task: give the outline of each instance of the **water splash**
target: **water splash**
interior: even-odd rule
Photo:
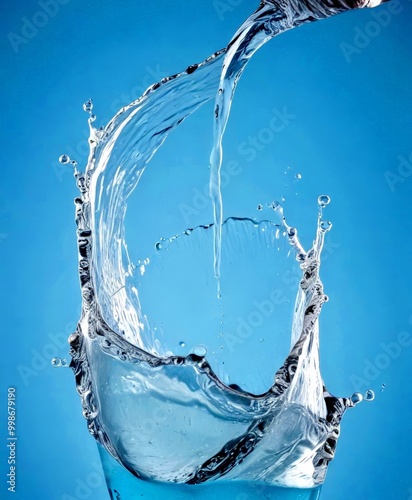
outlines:
[[[156,356],[130,343],[109,327],[99,310],[88,271],[93,263],[88,257],[92,254],[91,233],[87,228],[87,205],[76,202],[81,208],[77,215],[81,275],[84,306],[83,316],[76,333],[70,337],[72,363],[90,432],[131,472],[142,478],[188,484],[198,484],[223,477],[227,479],[257,479],[285,486],[311,487],[322,483],[328,462],[333,456],[341,418],[346,408],[355,405],[353,399],[335,398],[325,389],[320,375],[318,353],[318,316],[326,299],[319,277],[320,256],[325,234],[329,229],[322,228],[322,205],[319,204],[318,227],[313,247],[306,252],[299,241],[296,229],[288,225],[279,204],[273,203],[274,210],[282,215],[283,230],[299,261],[303,273],[296,302],[292,334],[292,350],[275,377],[274,383],[267,392],[257,395],[246,392],[236,385],[227,386],[218,378],[205,357],[207,352],[204,346],[198,345],[185,357],[172,355],[165,357]],[[145,431],[144,425],[136,425],[136,420],[150,423],[157,433]],[[172,462],[168,457],[177,446],[180,450]],[[178,436],[169,435],[171,427]]]
[[[225,384],[208,362],[206,346],[199,344],[186,356],[175,355],[159,342],[140,303],[139,291],[133,284],[133,269],[124,235],[126,200],[137,185],[149,161],[167,137],[186,117],[215,96],[214,146],[211,156],[210,192],[214,207],[214,223],[206,225],[214,230],[214,272],[220,278],[223,218],[220,173],[222,162],[222,140],[237,82],[249,59],[267,41],[286,30],[354,8],[377,5],[379,1],[346,2],[333,0],[302,2],[297,0],[276,2],[267,0],[242,25],[226,49],[217,52],[200,64],[191,65],[185,71],[154,84],[136,101],[121,109],[104,128],[95,129],[92,100],[84,103],[84,110],[89,113],[90,153],[85,173],[78,171],[76,161],[62,154],[60,163],[72,165],[80,195],[75,201],[82,303],[82,314],[76,330],[69,338],[71,362],[89,431],[106,450],[131,473],[143,479],[192,485],[221,479],[252,480],[289,487],[310,488],[323,483],[328,464],[334,455],[341,419],[346,409],[361,401],[362,395],[356,393],[350,398],[336,398],[324,386],[319,367],[319,313],[327,300],[319,274],[321,255],[325,235],[331,228],[331,223],[323,218],[323,211],[330,200],[325,194],[318,199],[318,223],[313,245],[306,251],[299,240],[296,228],[288,225],[279,201],[268,204],[278,218],[278,229],[287,239],[301,270],[291,329],[291,349],[267,391],[257,394],[247,391],[236,384]],[[161,251],[168,240],[156,242],[156,250]],[[150,261],[138,264],[142,276]],[[364,399],[373,399],[370,393]]]

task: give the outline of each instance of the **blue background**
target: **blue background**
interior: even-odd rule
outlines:
[[[321,275],[330,299],[321,319],[321,369],[328,388],[337,395],[349,395],[355,390],[375,389],[378,395],[372,404],[361,404],[344,419],[336,457],[330,466],[322,497],[326,499],[362,498],[412,498],[411,345],[395,349],[396,359],[389,359],[382,343],[396,342],[401,331],[412,335],[412,316],[410,286],[412,245],[410,207],[412,188],[411,94],[412,4],[407,0],[378,24],[372,10],[356,11],[287,33],[265,45],[248,66],[238,88],[225,140],[225,157],[239,160],[243,170],[230,185],[239,192],[256,183],[255,200],[273,200],[272,172],[288,164],[303,176],[295,195],[295,185],[284,190],[288,212],[307,245],[313,236],[316,197],[325,192],[333,199],[327,215],[335,224]],[[37,2],[24,1],[3,5],[0,27],[2,89],[1,100],[2,159],[3,171],[0,186],[0,234],[2,327],[4,340],[1,386],[1,497],[8,498],[6,483],[6,396],[9,385],[17,388],[18,481],[16,499],[106,498],[96,445],[88,434],[70,370],[51,368],[51,356],[68,356],[64,338],[73,331],[79,313],[80,297],[77,276],[73,199],[77,194],[70,170],[62,169],[56,161],[62,152],[73,155],[81,165],[86,160],[86,117],[81,103],[93,96],[99,124],[104,124],[121,106],[138,97],[150,83],[176,72],[224,47],[242,21],[255,7],[254,1],[223,1],[227,8],[220,11],[215,1],[182,1],[122,2],[68,0],[48,16]],[[274,106],[295,115],[288,126],[250,160],[238,150],[240,144],[269,124]],[[174,162],[186,162],[184,155],[196,155],[196,148],[177,142]],[[25,18],[44,26],[22,34]],[[10,33],[26,37],[24,43],[10,42]],[[399,173],[400,157],[406,158],[410,165]],[[343,44],[351,44],[357,50],[349,56]],[[355,40],[356,28],[368,37]],[[388,3],[373,12],[388,12]],[[209,136],[202,147],[210,147]]]

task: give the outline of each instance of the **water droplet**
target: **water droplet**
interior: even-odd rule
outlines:
[[[277,209],[278,211],[281,207],[279,202],[278,201],[274,201],[267,207],[271,208],[276,211]]]
[[[367,390],[364,396],[364,399],[367,401],[373,401],[375,398],[375,394],[373,390]]]
[[[329,231],[332,227],[332,223],[329,221],[325,220],[321,220],[320,223],[320,228],[323,229],[321,230],[326,232]]]
[[[70,162],[73,167],[76,167],[77,165],[77,161],[75,160],[71,160]]]
[[[90,122],[94,122],[96,120],[96,116],[95,114],[91,114],[89,120]]]
[[[65,154],[64,154],[59,157],[59,162],[62,164],[67,164],[71,161],[69,156]]]
[[[331,200],[329,196],[327,195],[320,195],[318,199],[318,205],[323,208],[329,204]]]
[[[285,196],[282,196],[282,202],[285,202],[286,199]]]
[[[157,242],[155,246],[156,251],[157,250],[161,250],[162,248],[162,244],[159,242]]]
[[[324,302],[328,302],[329,300],[329,299],[328,295],[324,294],[323,298]]]
[[[84,111],[89,113],[91,112],[93,108],[93,104],[91,99],[88,99],[83,105],[83,107]]]
[[[180,347],[184,348],[186,345],[184,341],[180,341],[179,344]]]
[[[351,400],[355,405],[359,403],[363,400],[363,395],[361,393],[357,392],[355,392],[350,398]]]
[[[386,385],[384,382],[381,386],[380,392],[383,392],[385,389]]]
[[[263,210],[263,205],[262,204],[258,204],[257,209],[258,210],[260,211]]]
[[[189,228],[190,229],[186,229],[185,232],[186,235],[190,235],[191,234],[193,230]]]
[[[68,365],[67,359],[63,358],[54,357],[53,359],[52,357],[51,363],[53,367],[67,367]]]
[[[300,173],[296,173],[298,174],[295,174],[295,178],[298,180],[302,179],[302,175]]]
[[[205,357],[207,353],[207,351],[206,347],[202,345],[197,345],[199,346],[194,347],[192,353],[200,357]]]

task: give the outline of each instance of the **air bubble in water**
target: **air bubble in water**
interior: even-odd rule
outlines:
[[[93,104],[91,99],[88,99],[83,105],[83,107],[84,111],[89,113],[91,112],[93,108]]]
[[[298,172],[295,176],[296,179],[298,180],[302,179],[302,175],[299,173]]]
[[[184,348],[186,345],[184,341],[180,341],[179,344],[180,347]]]
[[[207,353],[207,351],[206,347],[202,345],[197,345],[199,346],[194,347],[192,353],[200,357],[205,357]]]
[[[96,116],[95,114],[91,114],[89,120],[91,121],[89,122],[94,122],[96,120]]]
[[[258,204],[257,209],[258,210],[260,211],[263,210],[263,205],[262,204]]]
[[[67,365],[68,364],[66,359],[65,358],[61,358],[56,357],[52,358],[51,363],[53,367],[66,367]]]
[[[385,389],[386,385],[384,382],[381,386],[380,392],[383,392]]]
[[[364,396],[365,401],[373,401],[375,398],[375,394],[373,390],[367,390]]]
[[[331,222],[326,220],[322,220],[320,223],[320,227],[324,232],[328,231],[332,228],[332,224]]]
[[[318,202],[319,206],[323,208],[329,204],[331,200],[329,196],[327,195],[322,195],[318,197]]]
[[[62,164],[68,164],[71,160],[69,156],[65,154],[64,154],[59,157],[59,162]]]
[[[357,392],[355,392],[350,398],[351,400],[355,405],[359,403],[363,400],[363,395],[361,393]]]

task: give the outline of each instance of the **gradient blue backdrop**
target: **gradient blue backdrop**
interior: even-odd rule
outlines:
[[[396,349],[397,357],[388,361],[383,344],[396,341],[401,331],[412,335],[411,281],[412,105],[411,27],[412,3],[407,0],[388,10],[389,3],[373,11],[357,11],[287,33],[263,47],[247,68],[238,88],[225,141],[227,158],[238,159],[243,171],[231,186],[239,190],[254,183],[258,171],[265,188],[257,192],[262,200],[274,197],[269,184],[273,168],[288,161],[302,175],[297,202],[290,203],[289,213],[307,243],[312,238],[316,196],[324,192],[333,198],[327,215],[335,224],[322,276],[331,301],[326,305],[321,322],[321,354],[323,378],[334,394],[345,395],[371,387],[378,391],[375,403],[359,405],[344,421],[336,457],[329,469],[322,499],[412,499],[411,345]],[[1,498],[62,500],[87,498],[106,499],[96,446],[87,431],[70,370],[51,368],[50,357],[68,355],[64,339],[73,331],[80,305],[72,198],[77,194],[70,170],[62,169],[56,161],[61,153],[73,153],[81,165],[86,160],[86,116],[81,103],[93,96],[99,123],[104,124],[120,107],[138,96],[150,83],[182,69],[226,45],[232,34],[257,3],[249,0],[120,2],[71,0],[47,5],[24,0],[3,5],[0,23],[2,171],[0,187],[0,235],[2,334],[6,344],[1,365]],[[6,492],[6,402],[8,386],[17,387],[18,478],[16,495]],[[295,116],[288,127],[250,161],[239,149],[240,143],[269,123],[273,107],[284,108]],[[181,152],[187,144],[177,142],[175,162],[185,161]],[[202,148],[210,147],[209,137]],[[377,20],[376,12],[386,12]]]

